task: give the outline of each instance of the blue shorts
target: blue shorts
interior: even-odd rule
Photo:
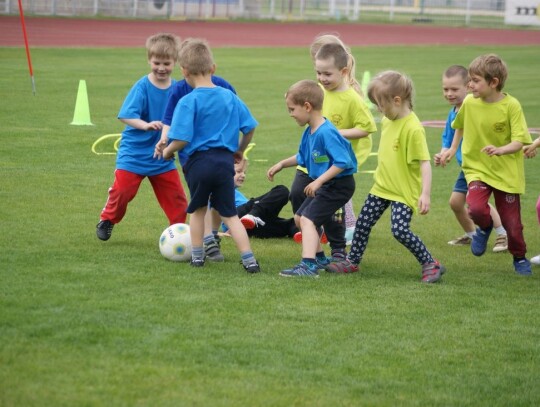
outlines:
[[[336,211],[342,207],[350,200],[354,193],[355,189],[355,181],[353,175],[349,175],[339,178],[335,178],[322,185],[316,193],[315,197],[307,197],[298,210],[296,215],[303,216],[309,219],[318,227],[329,221]]]
[[[192,213],[199,208],[208,206],[209,201],[213,208],[217,210],[220,215],[224,217],[231,217],[237,215],[235,200],[234,175],[235,175],[233,153],[225,149],[209,149],[211,150],[198,151],[191,155],[186,162],[183,169],[190,193],[190,201],[187,210],[188,213]]]
[[[468,190],[468,188],[466,180],[463,171],[460,171],[460,172],[454,186],[453,192],[458,192],[460,193],[467,194]]]

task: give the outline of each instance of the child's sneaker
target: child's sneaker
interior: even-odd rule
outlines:
[[[462,236],[457,238],[447,242],[449,243],[447,244],[454,246],[461,246],[470,245],[472,241],[471,237],[470,237],[466,234]]]
[[[427,263],[422,266],[422,282],[429,283],[434,283],[440,280],[440,279],[445,272],[446,271],[445,267],[440,264],[436,259],[433,263]]]
[[[111,221],[107,220],[101,220],[96,226],[96,233],[97,237],[101,240],[106,241],[111,237],[114,225]]]
[[[326,257],[322,258],[316,257],[316,259],[315,259],[319,270],[325,270],[328,265],[330,264],[331,260],[330,258]]]
[[[291,269],[285,269],[280,272],[280,276],[289,277],[312,277],[317,278],[319,277],[319,273],[316,265],[312,268],[305,263],[301,262],[296,265]]]
[[[260,267],[257,261],[253,262],[255,263],[251,263],[247,265],[243,265],[244,269],[249,273],[251,273],[251,274],[260,272]]]
[[[514,259],[513,263],[516,273],[526,276],[531,276],[532,274],[530,261],[525,258],[521,258],[523,259]]]
[[[530,259],[530,263],[534,265],[540,265],[540,255],[536,255],[538,256],[535,256]]]
[[[302,232],[300,231],[293,236],[293,240],[297,243],[301,244],[302,242]],[[328,244],[328,240],[325,233],[323,232],[320,238],[321,245],[322,244]]]
[[[487,243],[492,230],[492,226],[485,229],[477,228],[475,233],[472,239],[471,246],[471,250],[474,256],[482,256],[485,252],[487,247]]]
[[[359,269],[358,265],[351,263],[349,259],[345,257],[333,257],[331,261],[325,268],[326,271],[332,273],[353,273],[358,271]]]
[[[250,214],[246,214],[248,215],[243,216],[240,220],[243,226],[244,226],[246,230],[250,230],[255,228],[259,226],[264,226],[265,222],[261,219]]]
[[[196,258],[198,259],[193,259],[190,261],[190,265],[193,267],[203,267],[205,263],[205,261],[204,259],[200,259]]]
[[[507,251],[508,249],[508,242],[507,235],[505,234],[501,234],[497,235],[493,249],[493,252],[497,253]]]
[[[209,261],[216,262],[222,262],[224,261],[224,257],[222,253],[220,252],[220,248],[218,244],[215,242],[213,242],[207,245],[204,245],[204,250],[205,256]]]

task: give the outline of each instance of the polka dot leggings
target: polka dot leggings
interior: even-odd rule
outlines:
[[[410,251],[421,265],[435,261],[420,238],[410,231],[410,227],[413,211],[409,206],[399,202],[387,200],[371,194],[368,195],[356,222],[355,230],[352,243],[348,257],[351,262],[355,264],[360,263],[368,243],[369,236],[372,229],[388,207],[391,206],[391,230],[393,237]]]

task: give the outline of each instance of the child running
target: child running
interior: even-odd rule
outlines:
[[[106,241],[111,237],[113,227],[123,219],[129,203],[136,195],[142,181],[148,177],[160,205],[169,220],[169,224],[182,223],[186,221],[187,199],[174,162],[152,160],[153,148],[160,139],[163,126],[161,121],[170,91],[176,80],[170,78],[177,59],[180,40],[177,36],[165,33],[150,36],[146,42],[147,57],[151,72],[137,81],[130,90],[121,107],[118,117],[126,126],[123,132],[117,157],[114,184],[109,188],[108,198],[96,228],[97,238]]]
[[[442,134],[442,147],[440,153],[435,154],[434,159],[435,166],[439,166],[441,154],[451,147],[455,132],[451,125],[468,92],[468,83],[469,81],[467,68],[460,65],[454,65],[447,68],[443,74],[442,80],[443,94],[445,98],[452,106],[449,112],[444,130]],[[449,245],[458,246],[470,245],[472,238],[476,231],[476,227],[469,215],[466,206],[467,185],[463,171],[460,171],[452,193],[450,197],[449,204],[458,222],[465,232],[465,234],[448,242]],[[490,203],[490,211],[493,221],[495,230],[497,235],[493,249],[495,253],[502,252],[507,250],[507,237],[506,232],[501,222],[500,217],[496,209]],[[456,159],[459,165],[462,166],[461,143],[456,153]]]
[[[191,197],[187,210],[190,215],[190,228],[192,244],[192,256],[191,265],[195,267],[204,267],[205,257],[203,245],[203,238],[205,227],[205,216],[209,203],[216,209],[227,226],[240,252],[243,266],[250,273],[260,272],[260,268],[252,252],[248,236],[236,212],[234,193],[234,162],[239,161],[252,138],[255,129],[258,124],[245,104],[232,92],[212,83],[211,77],[215,70],[215,66],[212,53],[206,41],[199,39],[189,39],[183,42],[179,54],[179,61],[185,80],[195,89],[181,99],[175,109],[168,136],[171,141],[164,149],[162,144],[156,145],[154,157],[172,159],[175,152],[182,150],[187,158],[183,168]],[[240,131],[242,136],[239,142]]]
[[[520,194],[525,192],[525,183],[523,146],[532,143],[532,141],[520,103],[513,96],[502,92],[508,75],[507,66],[501,58],[494,54],[486,54],[478,57],[470,63],[468,71],[470,80],[469,84],[472,94],[466,97],[452,125],[456,132],[451,148],[441,155],[441,165],[445,165],[455,154],[462,138],[463,171],[468,184],[467,202],[471,218],[478,227],[472,239],[471,250],[475,256],[482,256],[486,249],[488,240],[493,228],[493,224],[488,203],[490,196],[494,194],[495,204],[508,235],[508,250],[513,256],[513,265],[516,272],[521,275],[528,276],[532,275],[530,262],[526,257],[526,247],[521,219]]]
[[[413,110],[413,83],[407,76],[395,71],[384,71],[373,78],[368,87],[368,97],[383,114],[381,138],[378,155],[378,165],[374,176],[375,182],[366,199],[358,218],[348,259],[353,267],[357,269],[365,252],[371,230],[389,206],[391,209],[391,228],[394,238],[412,253],[422,267],[422,283],[434,283],[440,280],[445,269],[429,252],[420,238],[409,229],[413,213],[428,214],[430,207],[431,177],[430,158],[424,129]]]
[[[326,222],[352,197],[355,187],[355,181],[353,175],[357,171],[356,158],[352,150],[350,142],[343,137],[331,122],[323,117],[322,112],[324,93],[322,89],[315,81],[303,80],[292,85],[285,95],[287,108],[291,117],[301,126],[308,125],[303,133],[297,155],[281,161],[270,168],[267,173],[268,180],[273,181],[275,175],[284,168],[300,165],[306,168],[311,182],[304,188],[306,198],[295,214],[295,222],[302,232],[302,261],[290,269],[283,270],[279,275],[287,277],[297,277],[301,276],[318,277],[320,269],[327,265],[327,260],[320,242],[321,226]]]

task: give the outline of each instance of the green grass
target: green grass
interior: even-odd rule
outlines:
[[[413,257],[391,237],[387,213],[375,227],[359,274],[346,276],[323,275],[316,281],[279,278],[278,271],[298,261],[301,247],[285,239],[251,241],[264,272],[248,276],[238,263],[239,257],[231,240],[224,241],[225,264],[209,264],[201,270],[163,260],[156,243],[167,222],[146,181],[108,243],[97,240],[94,229],[113,177],[115,156],[93,154],[90,147],[99,136],[123,130],[115,116],[131,84],[148,70],[143,49],[32,49],[37,95],[33,97],[23,49],[0,49],[1,138],[0,187],[0,406],[532,406],[540,403],[539,268],[531,279],[514,274],[510,255],[487,253],[481,258],[474,258],[467,248],[451,248],[445,243],[461,233],[447,203],[458,170],[455,163],[445,169],[433,168],[432,209],[428,215],[414,217],[413,229],[449,270],[441,284],[426,286],[419,282],[420,270]],[[306,48],[246,49],[215,49],[218,73],[232,82],[259,121],[244,194],[253,197],[271,188],[264,174],[272,163],[295,152],[302,131],[287,114],[282,94],[298,79],[315,78]],[[353,48],[360,70],[400,69],[413,77],[417,92],[415,109],[421,120],[444,120],[449,108],[442,97],[440,77],[447,65],[467,63],[482,52],[498,52],[511,68],[506,90],[521,101],[530,127],[540,127],[540,103],[536,85],[540,54],[537,47],[440,47]],[[521,198],[524,229],[530,256],[540,253],[540,232],[534,208],[540,187],[538,158],[526,161],[527,193]],[[79,79],[86,79],[93,126],[71,126]],[[370,175],[358,174],[354,204],[358,212],[372,182]],[[440,148],[440,129],[427,129],[431,154]],[[290,186],[293,170],[280,172],[276,181]],[[375,169],[375,159],[365,164],[367,169]],[[99,146],[111,152],[111,144]]]

